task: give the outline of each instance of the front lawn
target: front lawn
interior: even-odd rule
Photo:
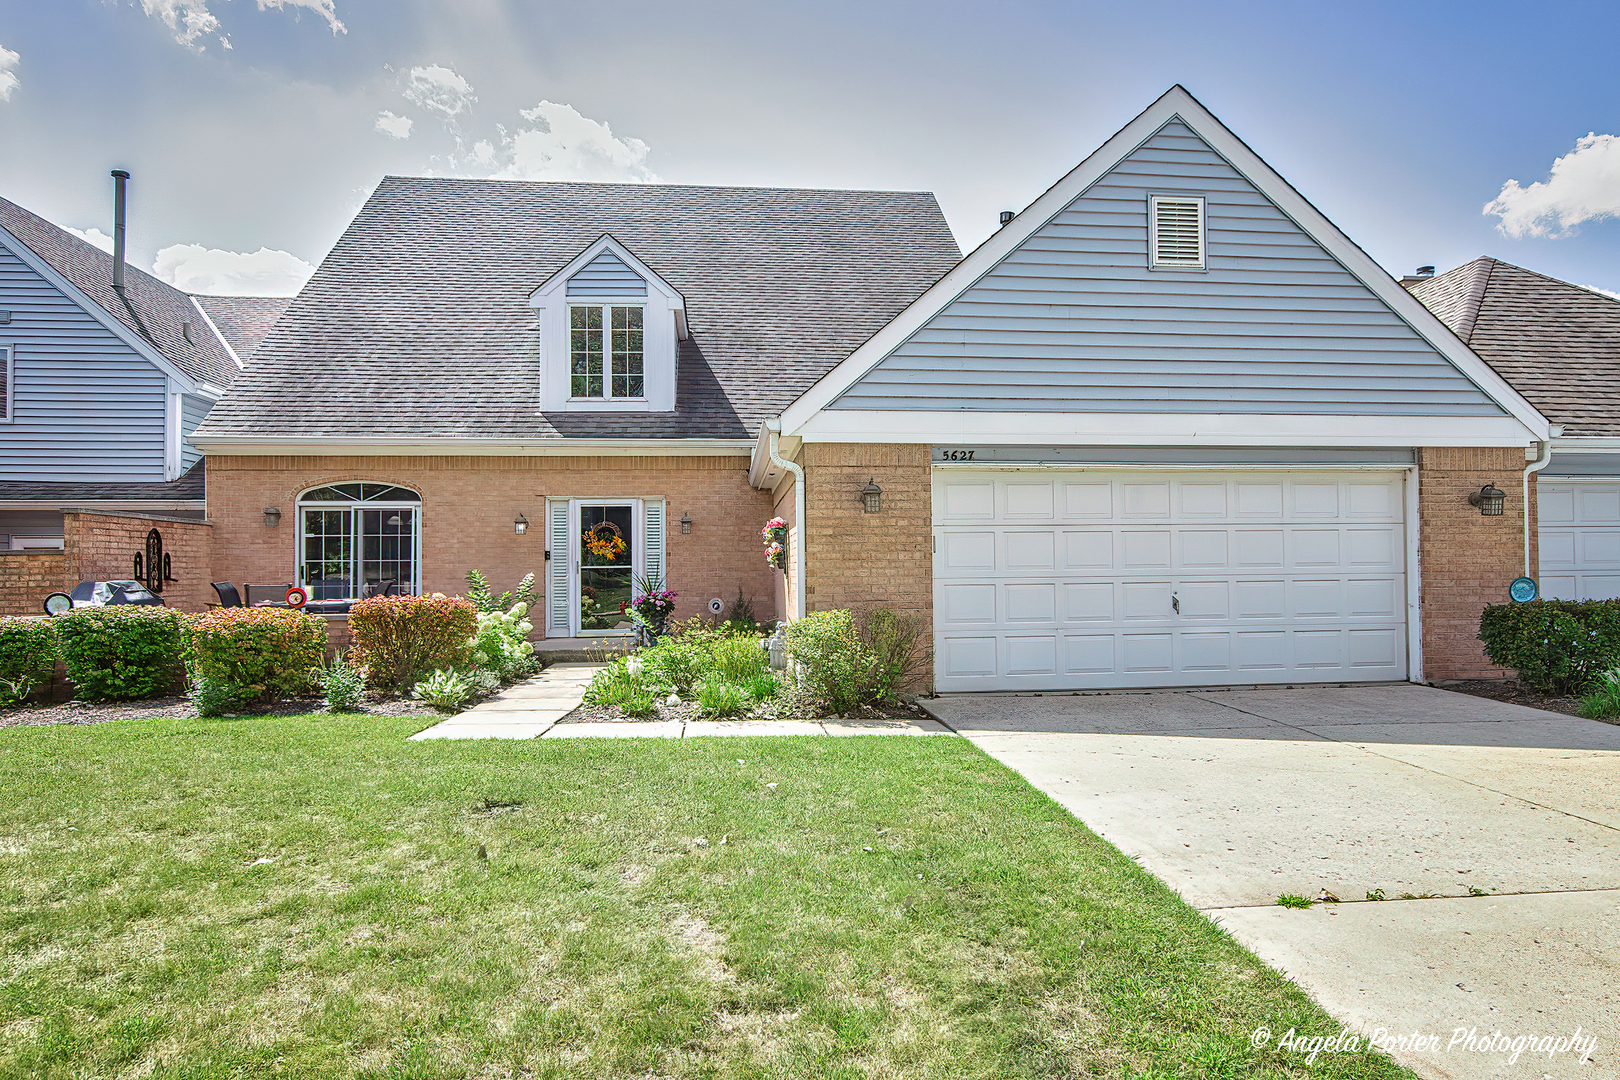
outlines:
[[[420,720],[315,716],[220,720],[161,720],[0,732],[0,1076],[37,1077],[385,1076],[390,1077],[1407,1077],[1379,1056],[1325,1054],[1314,1063],[1249,1048],[1255,1026],[1331,1035],[1341,1026],[1041,794],[960,739],[888,737],[405,743]]]

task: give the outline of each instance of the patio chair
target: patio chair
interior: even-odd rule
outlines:
[[[243,606],[242,599],[235,584],[231,582],[212,582],[212,587],[218,596],[221,608],[230,608]]]
[[[365,598],[380,597],[394,595],[398,580],[392,579],[384,579],[366,586]]]

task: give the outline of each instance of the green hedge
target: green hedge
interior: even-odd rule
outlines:
[[[213,682],[228,700],[235,702],[275,701],[306,692],[323,662],[328,640],[323,620],[295,609],[238,607],[217,609],[188,619],[186,657],[192,666],[195,680]]]
[[[0,707],[18,704],[28,697],[33,690],[50,679],[58,655],[55,627],[51,620],[41,617],[0,616]]]
[[[183,677],[181,615],[168,608],[130,605],[79,609],[54,618],[61,657],[79,698],[94,701],[138,699],[176,693]]]
[[[1602,673],[1620,665],[1620,601],[1580,601],[1542,600],[1523,603],[1487,606],[1482,614],[1479,636],[1492,663],[1518,671],[1520,681],[1537,692],[1561,695],[1581,694],[1591,687]]]

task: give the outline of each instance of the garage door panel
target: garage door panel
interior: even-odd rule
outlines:
[[[936,473],[938,689],[1068,689],[1236,684],[1297,679],[1398,679],[1406,677],[1404,490],[1400,474],[1178,474],[1048,475],[989,470]],[[1620,579],[1619,544],[1613,577]]]
[[[1538,532],[1540,594],[1546,598],[1576,600],[1620,598],[1620,482],[1612,481],[1539,482],[1537,496],[1540,525]]]

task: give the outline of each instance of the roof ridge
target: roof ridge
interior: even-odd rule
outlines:
[[[1464,302],[1464,308],[1455,332],[1462,341],[1468,344],[1478,320],[1479,314],[1491,277],[1494,272],[1496,260],[1488,256],[1481,256],[1470,264],[1471,279]]]
[[[390,173],[383,176],[382,181],[396,181],[445,183],[463,185],[486,184],[500,186],[537,186],[631,190],[675,190],[729,192],[769,192],[868,195],[900,195],[937,197],[937,192],[925,189],[803,187],[770,185],[652,183],[468,177],[430,176]]]

